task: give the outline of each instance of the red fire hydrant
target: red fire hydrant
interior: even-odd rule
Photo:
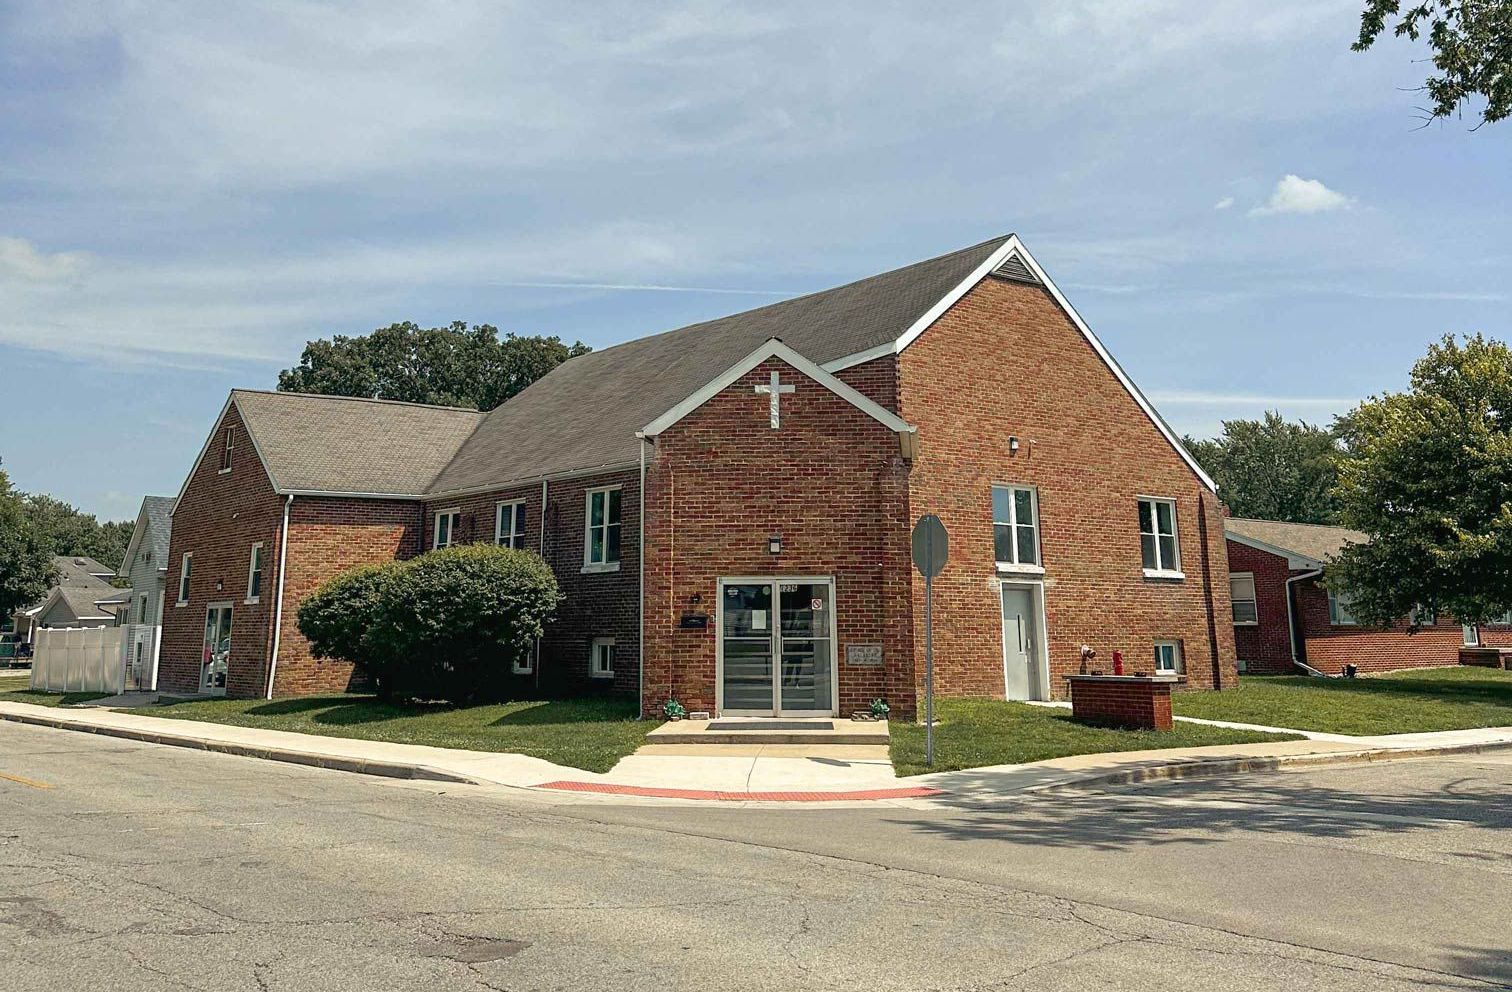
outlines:
[[[1113,675],[1120,676],[1124,674],[1123,663],[1123,658],[1121,650],[1115,649],[1113,653]]]

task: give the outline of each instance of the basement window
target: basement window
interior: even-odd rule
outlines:
[[[1166,675],[1180,674],[1184,672],[1184,663],[1181,642],[1174,640],[1162,640],[1154,642],[1154,656],[1155,670],[1157,674]]]
[[[591,647],[590,674],[594,679],[612,679],[614,675],[614,668],[616,644],[615,637],[600,637],[593,639]]]

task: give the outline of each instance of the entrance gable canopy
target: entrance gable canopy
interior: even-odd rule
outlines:
[[[782,342],[779,338],[772,338],[714,379],[707,383],[637,432],[642,437],[654,437],[661,434],[769,359],[778,359],[856,408],[866,415],[899,435],[904,455],[911,457],[915,449],[916,428],[872,400]]]

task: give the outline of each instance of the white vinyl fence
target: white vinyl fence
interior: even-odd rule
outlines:
[[[40,628],[33,632],[34,651],[30,688],[49,691],[120,693],[124,687],[127,657],[123,647],[130,643],[128,627],[100,627],[96,628]]]

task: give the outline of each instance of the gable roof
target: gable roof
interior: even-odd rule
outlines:
[[[128,546],[116,574],[123,577],[129,574],[132,563],[139,549],[144,546],[150,551],[153,564],[160,569],[166,568],[171,534],[171,515],[176,501],[175,497],[148,496],[143,499]]]
[[[721,375],[687,397],[639,432],[645,436],[659,435],[771,357],[779,359],[896,433],[913,433],[916,429],[782,342],[774,338],[756,349]]]
[[[71,588],[98,589],[109,589],[113,588],[108,581],[99,576],[115,575],[115,570],[92,558],[85,556],[65,556],[59,555],[52,558],[52,565],[56,573],[56,586]]]
[[[490,413],[429,487],[431,495],[450,496],[526,481],[635,465],[639,457],[635,426],[649,424],[712,383],[728,369],[732,355],[748,354],[774,338],[830,373],[902,351],[988,274],[1042,285],[1161,434],[1209,490],[1218,488],[1014,234],[1007,235],[852,283],[715,320],[696,324],[572,358]]]
[[[437,496],[491,488],[512,482],[636,464],[640,453],[635,433],[729,369],[736,356],[747,355],[774,337],[821,367],[893,341],[986,262],[1010,239],[1002,237],[831,289],[647,337],[572,358],[491,412],[430,487]]]
[[[1334,558],[1346,545],[1369,543],[1369,536],[1361,532],[1342,527],[1244,518],[1226,518],[1225,523],[1225,537],[1253,547],[1298,560],[1303,564],[1313,567],[1321,567]]]
[[[360,398],[234,389],[216,422],[217,430],[230,406],[237,407],[249,436],[275,490],[281,494],[419,497],[485,415],[475,410]],[[185,488],[216,437],[213,430],[184,483]]]
[[[110,619],[114,616],[96,603],[116,591],[112,586],[102,590],[65,586],[54,587],[45,600],[27,613],[45,617],[53,608],[60,604],[72,618],[81,620],[90,619]]]

